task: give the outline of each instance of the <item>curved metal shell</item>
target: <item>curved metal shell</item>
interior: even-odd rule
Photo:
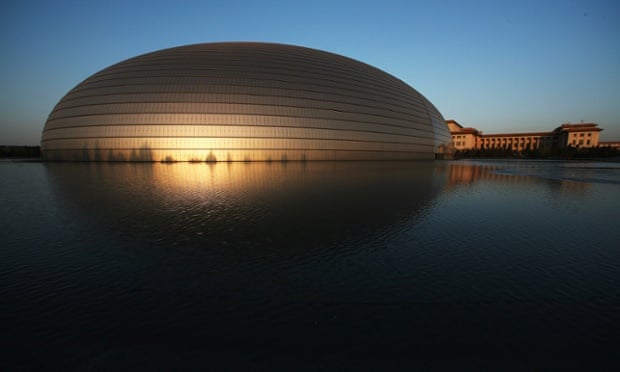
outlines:
[[[441,114],[425,97],[400,80],[372,66],[335,54],[296,46],[261,43],[214,43],[183,46],[149,53],[115,64],[87,78],[63,97],[50,114],[43,131],[41,144],[44,158],[50,160],[103,161],[229,161],[432,159],[439,146],[450,142],[449,132]]]

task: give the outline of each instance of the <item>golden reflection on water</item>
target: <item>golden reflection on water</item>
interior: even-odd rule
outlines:
[[[500,183],[514,185],[540,184],[542,183],[546,184],[556,192],[582,194],[588,191],[591,186],[589,182],[581,182],[574,180],[566,179],[570,172],[570,168],[554,167],[547,170],[543,164],[528,165],[528,163],[510,162],[500,162],[487,164],[483,163],[467,162],[462,162],[457,161],[448,163],[445,167],[448,175],[448,187],[452,187],[480,182]]]
[[[519,169],[515,164],[507,162],[480,164],[473,162],[271,162],[249,163],[58,163],[46,164],[48,178],[63,207],[72,211],[74,220],[133,234],[140,232],[164,240],[187,235],[218,241],[277,239],[283,242],[304,240],[317,242],[380,234],[400,224],[415,223],[441,193],[464,189],[475,183],[484,183],[484,187],[476,189],[486,196],[528,192],[543,193],[553,200],[568,192],[574,201],[585,196],[591,186],[587,183],[562,180],[564,169],[527,168]],[[545,179],[534,172],[556,172],[553,179]]]
[[[153,183],[156,187],[164,189],[168,192],[174,190],[181,193],[210,192],[214,191],[234,193],[245,193],[272,187],[282,182],[293,183],[303,182],[303,166],[299,163],[288,164],[284,163],[260,163],[216,163],[212,164],[204,163],[179,163],[159,165],[153,165],[151,177]]]
[[[213,241],[253,241],[268,239],[286,242],[337,240],[377,233],[381,233],[395,224],[413,221],[443,188],[445,177],[437,176],[434,162],[264,162],[260,163],[55,163],[47,165],[48,178],[65,205],[70,205],[78,220],[92,221],[101,226],[110,226],[129,233],[142,232],[149,235],[160,234],[161,239],[184,235],[198,236],[194,241],[209,239]]]

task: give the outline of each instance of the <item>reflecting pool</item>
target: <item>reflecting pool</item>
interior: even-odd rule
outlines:
[[[312,369],[415,367],[425,369],[449,368],[600,367],[620,362],[615,355],[620,339],[620,233],[617,218],[620,207],[620,163],[520,161],[456,161],[452,162],[322,162],[123,164],[0,162],[2,241],[0,251],[3,363],[11,369],[73,370],[249,368],[262,369],[301,367]]]

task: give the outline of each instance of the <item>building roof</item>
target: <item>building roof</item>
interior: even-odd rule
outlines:
[[[448,124],[453,124],[459,127],[459,128],[463,128],[462,125],[461,125],[456,121],[452,119],[448,119],[450,120],[446,120],[444,121]]]
[[[451,123],[459,128],[455,130],[451,130],[450,134],[473,134],[485,138],[510,137],[551,137],[555,134],[562,132],[590,132],[594,131],[599,132],[603,130],[599,128],[597,123],[585,123],[573,124],[567,123],[563,124],[552,131],[544,132],[500,133],[494,134],[482,134],[482,132],[474,128],[468,127],[464,127],[454,120],[446,120],[446,122],[450,127]]]
[[[593,123],[589,123],[571,124],[565,123],[567,124],[563,124],[555,129],[554,131],[574,132],[597,131],[599,132],[603,130],[602,129],[597,127],[597,124]]]
[[[470,134],[476,134],[480,133],[477,129],[469,127],[465,128],[462,128],[461,130],[454,132],[450,132],[453,133]]]
[[[470,127],[464,127],[460,124],[454,120],[446,120],[446,122],[450,128],[450,124],[452,124],[459,128],[458,129],[449,131],[452,134],[480,134],[482,133],[478,130],[474,128]]]

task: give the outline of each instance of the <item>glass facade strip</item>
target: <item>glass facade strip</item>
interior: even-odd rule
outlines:
[[[212,69],[216,66],[221,70],[234,71],[247,71],[260,66],[262,71],[272,71],[280,73],[297,74],[310,70],[321,76],[327,76],[335,78],[342,77],[350,79],[357,79],[363,82],[374,82],[378,84],[384,84],[385,80],[373,73],[372,69],[366,69],[367,75],[360,78],[359,69],[347,69],[343,65],[333,64],[329,66],[316,63],[316,59],[298,58],[291,56],[285,57],[265,54],[262,59],[259,54],[253,54],[249,56],[210,54],[208,59],[180,54],[172,58],[142,59],[119,67],[115,65],[97,75],[103,76],[122,71],[157,71],[174,66],[182,65],[185,71]]]
[[[226,149],[230,151],[248,149],[264,150],[275,149],[285,150],[290,149],[316,150],[383,151],[413,152],[432,149],[432,145],[371,142],[365,142],[350,140],[299,139],[289,138],[189,138],[179,139],[159,138],[101,138],[95,139],[91,138],[81,139],[67,139],[51,140],[46,143],[46,150],[63,149],[71,149],[75,150],[84,149],[147,149],[152,150],[175,149],[191,149],[205,151],[220,149]]]
[[[119,131],[135,130],[131,128],[141,127],[144,134],[148,131],[159,131],[161,126],[167,129],[170,136],[183,135],[189,131],[194,131],[198,130],[201,135],[210,136],[214,127],[229,127],[240,126],[284,128],[302,128],[308,130],[318,129],[323,130],[358,132],[370,135],[381,134],[418,138],[433,138],[433,133],[426,130],[415,130],[411,128],[394,127],[348,121],[343,122],[305,119],[275,117],[269,120],[261,116],[248,116],[230,121],[234,123],[220,124],[227,118],[219,116],[206,118],[194,115],[189,115],[177,117],[168,115],[160,118],[155,115],[134,115],[124,118],[116,115],[107,117],[105,116],[89,117],[87,121],[82,117],[69,120],[49,122],[50,126],[44,135],[44,139],[51,138],[59,138],[65,136],[75,136],[75,133],[92,133],[88,135],[81,134],[78,136],[98,136],[101,132],[99,128],[106,128],[114,133],[126,133]],[[65,126],[59,128],[56,124]],[[154,123],[147,125],[143,123]],[[64,130],[71,130],[65,133]]]
[[[205,104],[224,103],[231,103],[247,105],[273,105],[276,101],[279,106],[313,108],[346,112],[354,112],[372,115],[379,115],[385,117],[392,117],[407,120],[412,115],[424,115],[424,111],[397,111],[386,108],[369,106],[364,104],[358,104],[314,99],[304,98],[294,98],[282,96],[214,94],[200,93],[159,93],[155,94],[132,94],[116,95],[94,96],[66,101],[56,107],[56,111],[93,105],[130,103],[153,104],[163,103],[172,105],[176,103],[191,103],[201,105],[203,112]]]
[[[188,77],[198,79],[215,76],[226,79],[234,78],[246,80],[267,81],[289,81],[294,84],[299,84],[303,85],[310,84],[317,87],[337,87],[343,90],[370,93],[380,96],[393,96],[400,99],[407,98],[407,95],[402,92],[391,92],[383,86],[369,85],[362,85],[356,84],[354,80],[332,79],[310,79],[303,77],[291,75],[277,74],[268,74],[260,72],[238,72],[206,71],[189,74],[189,73],[178,74],[166,72],[146,71],[144,72],[123,72],[117,73],[114,77],[105,79],[91,79],[90,83],[99,83],[123,80],[128,78],[145,80],[155,78],[166,78],[175,82]],[[348,90],[343,88],[342,83],[347,83]]]
[[[121,125],[136,125],[140,124],[159,125],[183,124],[188,125],[233,125],[244,124],[274,126],[295,126],[313,128],[329,128],[356,129],[372,131],[380,131],[388,133],[409,133],[409,129],[432,131],[429,127],[417,122],[413,122],[408,126],[392,126],[385,122],[378,123],[374,122],[364,122],[357,120],[326,120],[321,118],[263,115],[251,115],[239,114],[233,115],[217,114],[144,113],[146,114],[101,114],[49,119],[47,129],[62,128],[78,126]]]
[[[290,70],[290,64],[280,67],[274,67],[271,61],[261,64],[255,61],[251,64],[241,65],[233,65],[234,61],[224,60],[220,62],[213,60],[199,66],[185,65],[181,59],[172,63],[146,67],[137,66],[133,69],[129,66],[119,69],[104,72],[92,77],[91,81],[97,81],[133,77],[146,77],[159,76],[178,77],[190,76],[194,77],[209,76],[231,77],[236,76],[251,79],[271,80],[275,78],[287,79],[287,81],[308,83],[309,78],[308,74],[312,74],[312,81],[325,85],[340,86],[345,84],[359,90],[375,91],[379,93],[385,93],[394,94],[393,89],[395,82],[384,78],[373,78],[372,74],[352,74],[343,72],[326,74],[317,69],[300,68],[296,70]],[[404,92],[396,92],[397,96]]]
[[[318,160],[406,160],[417,159],[432,160],[434,155],[425,150],[417,153],[392,151],[366,151],[344,150],[296,150],[292,149],[282,150],[238,150],[234,151],[224,150],[215,150],[203,151],[191,149],[187,150],[176,150],[172,149],[162,150],[154,150],[141,148],[137,149],[86,149],[76,150],[72,149],[52,150],[48,151],[49,160],[68,161],[81,161],[85,160],[96,161],[156,161],[160,162],[175,161],[199,161],[203,162],[216,161],[295,161]]]
[[[255,87],[280,87],[287,90],[298,91],[315,91],[376,100],[385,104],[389,103],[400,104],[406,107],[413,102],[423,106],[419,93],[411,88],[404,89],[400,88],[387,91],[372,89],[362,89],[358,87],[351,87],[349,83],[345,85],[337,84],[329,84],[323,81],[319,81],[310,77],[305,80],[299,80],[295,81],[273,76],[269,79],[244,76],[240,77],[236,74],[229,76],[222,76],[215,73],[209,75],[179,76],[166,76],[151,74],[138,78],[134,76],[118,76],[104,80],[88,79],[70,92],[70,94],[94,88],[127,86],[160,84],[183,87],[192,86],[196,87],[214,85],[246,86]]]
[[[394,97],[381,97],[371,93],[360,94],[360,92],[345,91],[341,89],[332,89],[328,87],[316,87],[312,89],[312,83],[296,86],[284,83],[278,85],[273,81],[268,82],[258,81],[254,83],[266,87],[272,87],[277,86],[277,90],[285,90],[281,92],[264,93],[277,96],[289,94],[292,97],[303,97],[307,94],[313,94],[326,99],[332,95],[334,101],[358,103],[359,100],[367,101],[369,106],[384,106],[396,110],[409,110],[414,107],[417,111],[425,111],[425,106],[420,100],[415,97],[409,97],[405,100],[399,100]],[[184,84],[181,82],[171,82],[167,84],[162,84],[154,82],[152,77],[148,82],[134,82],[133,85],[126,81],[120,81],[108,87],[74,90],[69,93],[67,97],[69,100],[75,97],[93,95],[97,94],[100,89],[112,90],[135,86],[137,90],[143,91],[153,86],[169,86],[168,90],[164,90],[164,92],[172,91],[181,92],[212,92],[215,90],[204,87],[218,86],[215,84],[225,84],[221,80],[217,82],[213,81],[215,79],[208,79],[202,82],[197,78],[191,78]],[[244,87],[253,82],[241,82],[229,81],[228,83],[231,90],[237,87]],[[263,93],[253,91],[248,94],[261,94]],[[176,89],[169,89],[172,85]]]
[[[358,121],[365,122],[370,122],[407,127],[411,126],[411,123],[419,122],[425,119],[421,124],[425,125],[429,124],[428,116],[424,118],[419,118],[412,115],[406,118],[384,115],[377,113],[371,114],[352,111],[341,111],[322,108],[295,107],[281,106],[276,104],[266,105],[227,103],[203,103],[181,102],[179,103],[131,103],[99,104],[55,110],[50,116],[49,120],[69,118],[79,116],[113,114],[134,114],[138,113],[151,114],[164,113],[187,114],[196,114],[207,113],[233,115],[237,114],[246,115],[263,115],[286,116]]]
[[[364,132],[357,130],[338,130],[292,127],[238,126],[217,125],[203,126],[190,126],[180,125],[173,128],[165,126],[134,125],[136,126],[109,126],[69,128],[65,130],[47,131],[44,141],[67,138],[75,139],[100,138],[126,138],[130,137],[153,138],[182,138],[203,137],[220,138],[224,137],[239,138],[309,138],[343,140],[367,141],[397,143],[423,144],[428,142],[427,138],[370,132]]]
[[[402,109],[409,109],[410,105],[398,105],[392,100],[380,100],[370,95],[362,95],[358,93],[354,95],[341,94],[341,89],[313,89],[307,85],[301,85],[271,86],[275,84],[261,86],[251,85],[252,82],[236,81],[224,81],[220,79],[209,79],[201,84],[195,79],[190,79],[186,82],[166,83],[160,83],[152,82],[151,80],[139,83],[116,85],[77,90],[71,91],[63,101],[86,97],[125,94],[182,93],[186,94],[197,93],[230,94],[240,94],[283,97],[290,97],[351,103],[372,106],[379,104]]]

